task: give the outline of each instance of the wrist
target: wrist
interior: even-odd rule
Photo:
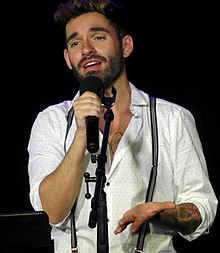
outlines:
[[[82,146],[86,149],[86,130],[84,129],[77,129],[75,133],[74,139],[73,142],[74,143],[78,146],[76,147],[81,147],[79,146],[83,147]]]

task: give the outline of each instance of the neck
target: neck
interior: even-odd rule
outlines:
[[[130,109],[131,91],[129,83],[126,77],[127,76],[121,76],[114,85],[115,88],[117,92],[114,105],[112,108],[114,112],[116,110],[117,112],[122,113]],[[107,97],[111,97],[113,96],[112,91],[112,87],[109,87],[109,88],[105,90],[105,92],[104,96]]]
[[[130,110],[131,92],[131,91],[128,81],[127,84],[123,86],[121,86],[115,87],[117,91],[117,93],[115,103],[115,107],[119,113],[122,113],[126,111]]]

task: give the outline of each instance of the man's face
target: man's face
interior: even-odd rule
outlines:
[[[118,78],[122,72],[124,65],[124,59],[122,50],[122,46],[119,42],[115,29],[104,16],[95,12],[83,14],[76,18],[69,21],[66,27],[67,46],[67,50],[65,50],[64,55],[68,65],[72,69],[77,80],[80,82],[87,76],[92,75],[98,76],[103,82],[105,88],[113,84]]]

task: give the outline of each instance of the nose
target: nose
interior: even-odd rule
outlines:
[[[94,47],[91,42],[92,41],[89,41],[88,39],[83,41],[82,51],[82,55],[84,56],[94,54],[96,51]]]

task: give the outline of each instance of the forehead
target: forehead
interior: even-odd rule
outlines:
[[[90,12],[81,15],[76,18],[71,19],[67,24],[66,28],[66,32],[67,38],[70,34],[75,33],[79,34],[83,33],[88,32],[92,29],[90,28],[98,27],[102,27],[107,29],[110,33],[114,33],[115,32],[114,28],[106,17],[99,13],[95,12]]]

